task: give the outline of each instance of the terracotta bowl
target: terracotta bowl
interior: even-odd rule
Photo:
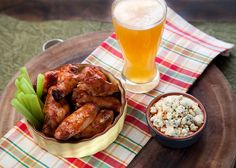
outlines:
[[[146,117],[152,136],[154,136],[156,139],[158,141],[163,145],[167,147],[176,148],[184,148],[189,146],[193,144],[199,139],[202,134],[203,131],[206,126],[207,120],[207,116],[205,108],[203,106],[199,100],[189,94],[176,92],[172,92],[170,93],[163,94],[153,99],[152,101],[147,108],[146,113]],[[204,122],[198,130],[192,134],[187,136],[181,137],[174,137],[163,134],[162,132],[155,128],[150,120],[150,108],[158,101],[162,98],[169,96],[171,95],[182,95],[185,97],[189,98],[198,104],[199,107],[203,113],[204,118]]]
[[[119,88],[121,95],[120,93],[121,107],[120,114],[116,117],[112,125],[107,128],[103,132],[96,135],[95,136],[88,139],[84,139],[77,141],[64,141],[66,142],[56,140],[55,138],[46,137],[43,133],[35,129],[30,123],[26,121],[26,124],[35,142],[41,147],[51,153],[55,155],[58,155],[64,157],[74,157],[78,158],[94,154],[105,149],[106,148],[115,140],[121,131],[123,127],[125,116],[126,114],[127,104],[125,96],[125,91],[120,81],[110,73],[102,68],[101,68],[103,72],[108,78],[111,82],[117,84]],[[87,66],[91,66],[92,65],[86,64],[75,64],[81,69]]]

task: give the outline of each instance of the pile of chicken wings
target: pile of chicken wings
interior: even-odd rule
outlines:
[[[119,90],[118,85],[111,82],[109,80],[99,67],[89,65],[79,69],[79,66],[72,64],[66,64],[55,70],[49,71],[44,74],[45,76],[44,88],[43,92],[45,101],[43,111],[45,115],[42,131],[46,136],[55,138],[59,140],[77,139],[90,138],[103,131],[114,122],[115,117],[119,114],[121,105],[119,95]]]

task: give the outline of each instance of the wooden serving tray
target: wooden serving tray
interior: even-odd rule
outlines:
[[[208,117],[208,123],[202,138],[194,145],[185,149],[171,149],[161,146],[153,137],[130,164],[129,167],[210,167],[234,167],[236,158],[236,98],[231,89],[228,83],[225,79],[223,75],[214,64],[211,64],[190,90],[189,93],[193,95],[200,100],[206,109]],[[60,44],[54,46],[37,56],[36,56],[25,65],[28,69],[30,76],[35,79],[38,73],[54,68],[62,64],[69,63],[78,63],[85,59],[105,38],[109,36],[110,32],[99,32],[101,33],[86,34],[88,35],[74,37]],[[22,118],[11,106],[10,103],[15,91],[14,81],[17,73],[8,84],[3,93],[1,98],[0,105],[1,109],[0,114],[0,137],[1,137]]]

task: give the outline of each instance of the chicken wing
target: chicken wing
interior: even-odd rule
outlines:
[[[91,77],[100,78],[104,80],[108,80],[107,79],[106,77],[98,67],[93,66],[85,67],[82,71],[75,65],[69,64],[62,67],[57,71],[59,71],[58,76],[56,88],[53,91],[53,97],[57,100],[59,100],[69,94],[72,90],[72,89],[76,87],[79,81],[82,81],[86,79]]]
[[[101,97],[97,97],[89,95],[85,92],[81,92],[78,88],[75,88],[73,91],[72,98],[71,98],[73,103],[74,103],[76,107],[79,107],[86,103],[92,103],[96,104],[101,108],[111,109],[118,112],[120,111],[121,104],[119,100],[117,98],[110,96]]]
[[[105,79],[94,77],[87,78],[80,82],[79,82],[77,86],[78,90],[87,92],[89,95],[96,96],[105,96],[112,95],[114,93],[119,91],[119,89],[117,85],[104,80]]]
[[[81,74],[81,78],[82,80],[93,76],[97,78],[101,78],[106,81],[107,81],[107,78],[99,67],[93,66],[90,66],[86,67],[82,70]]]
[[[43,110],[45,117],[42,132],[46,135],[50,137],[52,137],[53,136],[55,131],[58,126],[70,113],[70,107],[68,103],[65,99],[61,99],[59,102],[55,101],[52,95],[52,91],[55,86],[53,86],[49,88],[45,103]]]
[[[96,105],[91,103],[88,103],[86,104],[74,112],[62,121],[62,122],[58,127],[55,132],[54,137],[59,140],[66,140],[70,138],[75,135],[79,134],[81,132],[89,125],[90,125],[95,118],[99,110],[99,109]]]
[[[58,72],[60,71],[56,70],[52,70],[54,71],[49,71],[45,73],[44,74],[45,77],[43,91],[43,95],[47,95],[48,89],[52,86],[57,84],[57,82]]]
[[[58,101],[63,98],[71,92],[73,88],[77,86],[79,79],[80,81],[80,71],[78,67],[74,65],[70,64],[69,64],[62,67],[57,71],[59,71],[58,76],[57,83],[56,87],[52,90],[52,92],[54,99]]]
[[[114,119],[114,114],[112,110],[108,110],[104,109],[105,110],[101,110],[92,123],[79,134],[75,136],[76,140],[78,138],[90,138],[99,133],[103,132],[107,127],[111,125]]]

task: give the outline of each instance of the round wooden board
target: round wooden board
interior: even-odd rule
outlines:
[[[131,163],[128,167],[210,167],[233,167],[235,163],[236,153],[236,98],[231,89],[228,83],[221,72],[217,68],[214,64],[211,64],[200,78],[193,86],[189,92],[200,100],[206,108],[208,116],[208,124],[203,136],[197,143],[190,147],[185,149],[177,150],[166,148],[162,146],[152,138]],[[36,56],[25,65],[29,72],[30,76],[34,79],[38,73],[54,68],[62,64],[69,63],[79,63],[91,53],[111,32],[100,32],[98,33],[89,34],[72,38],[60,44],[54,46],[37,56]],[[14,81],[17,74],[10,81],[2,95],[0,103],[1,110],[0,125],[0,138],[22,117],[15,112],[10,103],[15,91]]]

